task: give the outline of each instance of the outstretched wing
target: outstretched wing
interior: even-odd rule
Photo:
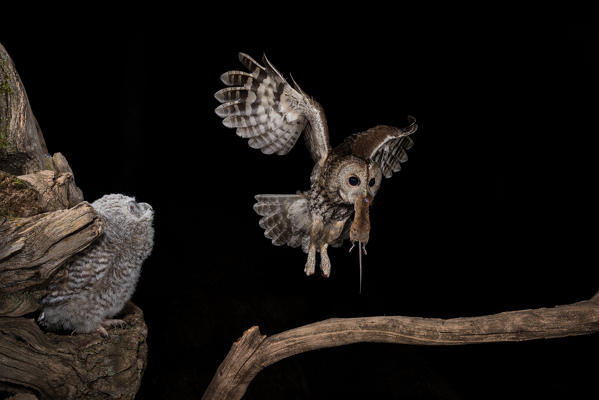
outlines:
[[[279,155],[287,154],[294,145],[302,132],[305,131],[307,145],[315,161],[325,160],[330,148],[327,125],[322,106],[298,88],[292,88],[264,55],[263,60],[266,67],[262,66],[249,56],[239,52],[239,59],[249,72],[233,70],[221,75],[221,79],[228,87],[217,92],[214,97],[222,103],[215,111],[223,120],[225,126],[236,129],[237,135],[248,139],[249,146],[260,150],[266,154],[275,153]]]
[[[259,222],[259,226],[265,230],[264,234],[267,238],[271,239],[273,244],[278,246],[286,244],[292,247],[299,247],[305,239],[309,237],[311,222],[311,215],[309,210],[308,199],[303,195],[291,195],[262,194],[254,196],[257,202],[254,206],[254,210],[262,217]]]
[[[413,141],[409,136],[417,130],[416,118],[410,116],[408,117],[410,124],[404,128],[398,128],[390,126],[380,125],[359,133],[353,135],[346,139],[344,144],[351,153],[366,160],[370,159],[379,164],[383,174],[386,178],[390,178],[393,172],[398,172],[401,168],[401,163],[407,161],[407,155],[406,150],[412,147]]]

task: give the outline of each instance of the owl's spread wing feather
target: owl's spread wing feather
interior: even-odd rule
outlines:
[[[398,128],[390,126],[380,125],[359,133],[353,135],[346,139],[346,144],[350,146],[352,153],[364,159],[370,159],[377,163],[381,168],[383,174],[386,178],[390,178],[393,172],[398,172],[401,168],[401,163],[407,161],[407,155],[406,150],[412,147],[413,141],[409,136],[417,130],[416,118],[409,116],[410,124],[404,128]]]
[[[254,196],[257,202],[254,206],[254,210],[262,217],[259,222],[259,226],[265,230],[264,234],[267,238],[271,239],[273,244],[279,246],[286,244],[292,247],[299,247],[302,243],[303,238],[309,234],[311,223],[310,212],[308,206],[308,201],[304,195],[277,195],[263,194]]]
[[[245,53],[239,53],[239,59],[250,72],[230,71],[221,75],[221,79],[228,87],[217,92],[214,97],[222,103],[215,111],[223,120],[225,126],[236,129],[237,135],[247,139],[250,147],[260,149],[263,153],[283,155],[288,153],[297,141],[301,133],[305,131],[307,146],[315,161],[324,161],[330,149],[326,119],[321,106],[296,86],[297,90],[291,87],[264,55],[265,68]]]

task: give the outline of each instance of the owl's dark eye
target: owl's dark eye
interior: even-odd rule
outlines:
[[[375,179],[376,178],[372,178],[369,182],[369,186],[371,187],[374,186],[375,182],[376,182]]]
[[[348,180],[349,184],[353,186],[357,186],[360,182],[359,178],[355,176],[350,176]]]

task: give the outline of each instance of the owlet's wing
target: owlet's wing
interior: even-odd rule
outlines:
[[[225,126],[236,129],[237,135],[247,139],[250,147],[260,149],[263,153],[283,155],[289,152],[303,131],[305,132],[307,146],[314,160],[323,162],[330,149],[326,119],[322,107],[298,87],[292,88],[264,55],[265,68],[245,53],[239,53],[239,59],[249,72],[233,70],[221,75],[221,80],[228,86],[215,94],[216,99],[222,103],[215,111],[222,119]]]
[[[103,237],[89,248],[73,257],[66,266],[65,273],[57,275],[51,282],[47,289],[47,293],[40,303],[44,306],[54,306],[69,301],[73,298],[79,296],[82,292],[91,288],[99,281],[103,279],[111,268],[114,258],[110,251],[110,245]]]

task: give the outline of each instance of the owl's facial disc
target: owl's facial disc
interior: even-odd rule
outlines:
[[[338,167],[338,170],[333,173],[336,177],[336,184],[340,198],[347,204],[354,204],[354,203],[358,197],[367,195],[368,183],[369,180],[367,164],[362,160],[356,157],[350,156],[341,162]]]
[[[366,202],[371,202],[379,189],[382,177],[381,171],[378,165],[372,162],[367,162],[354,156],[350,156],[341,162],[336,173],[337,180],[336,184],[339,195],[344,203],[354,205],[359,198],[367,199]]]
[[[354,218],[350,230],[350,240],[360,242],[364,244],[368,242],[370,229],[369,216],[369,208],[380,186],[382,175],[380,168],[375,162],[367,162],[354,156],[350,156],[341,162],[337,175],[338,179],[337,183],[340,197],[345,203],[354,205]]]

